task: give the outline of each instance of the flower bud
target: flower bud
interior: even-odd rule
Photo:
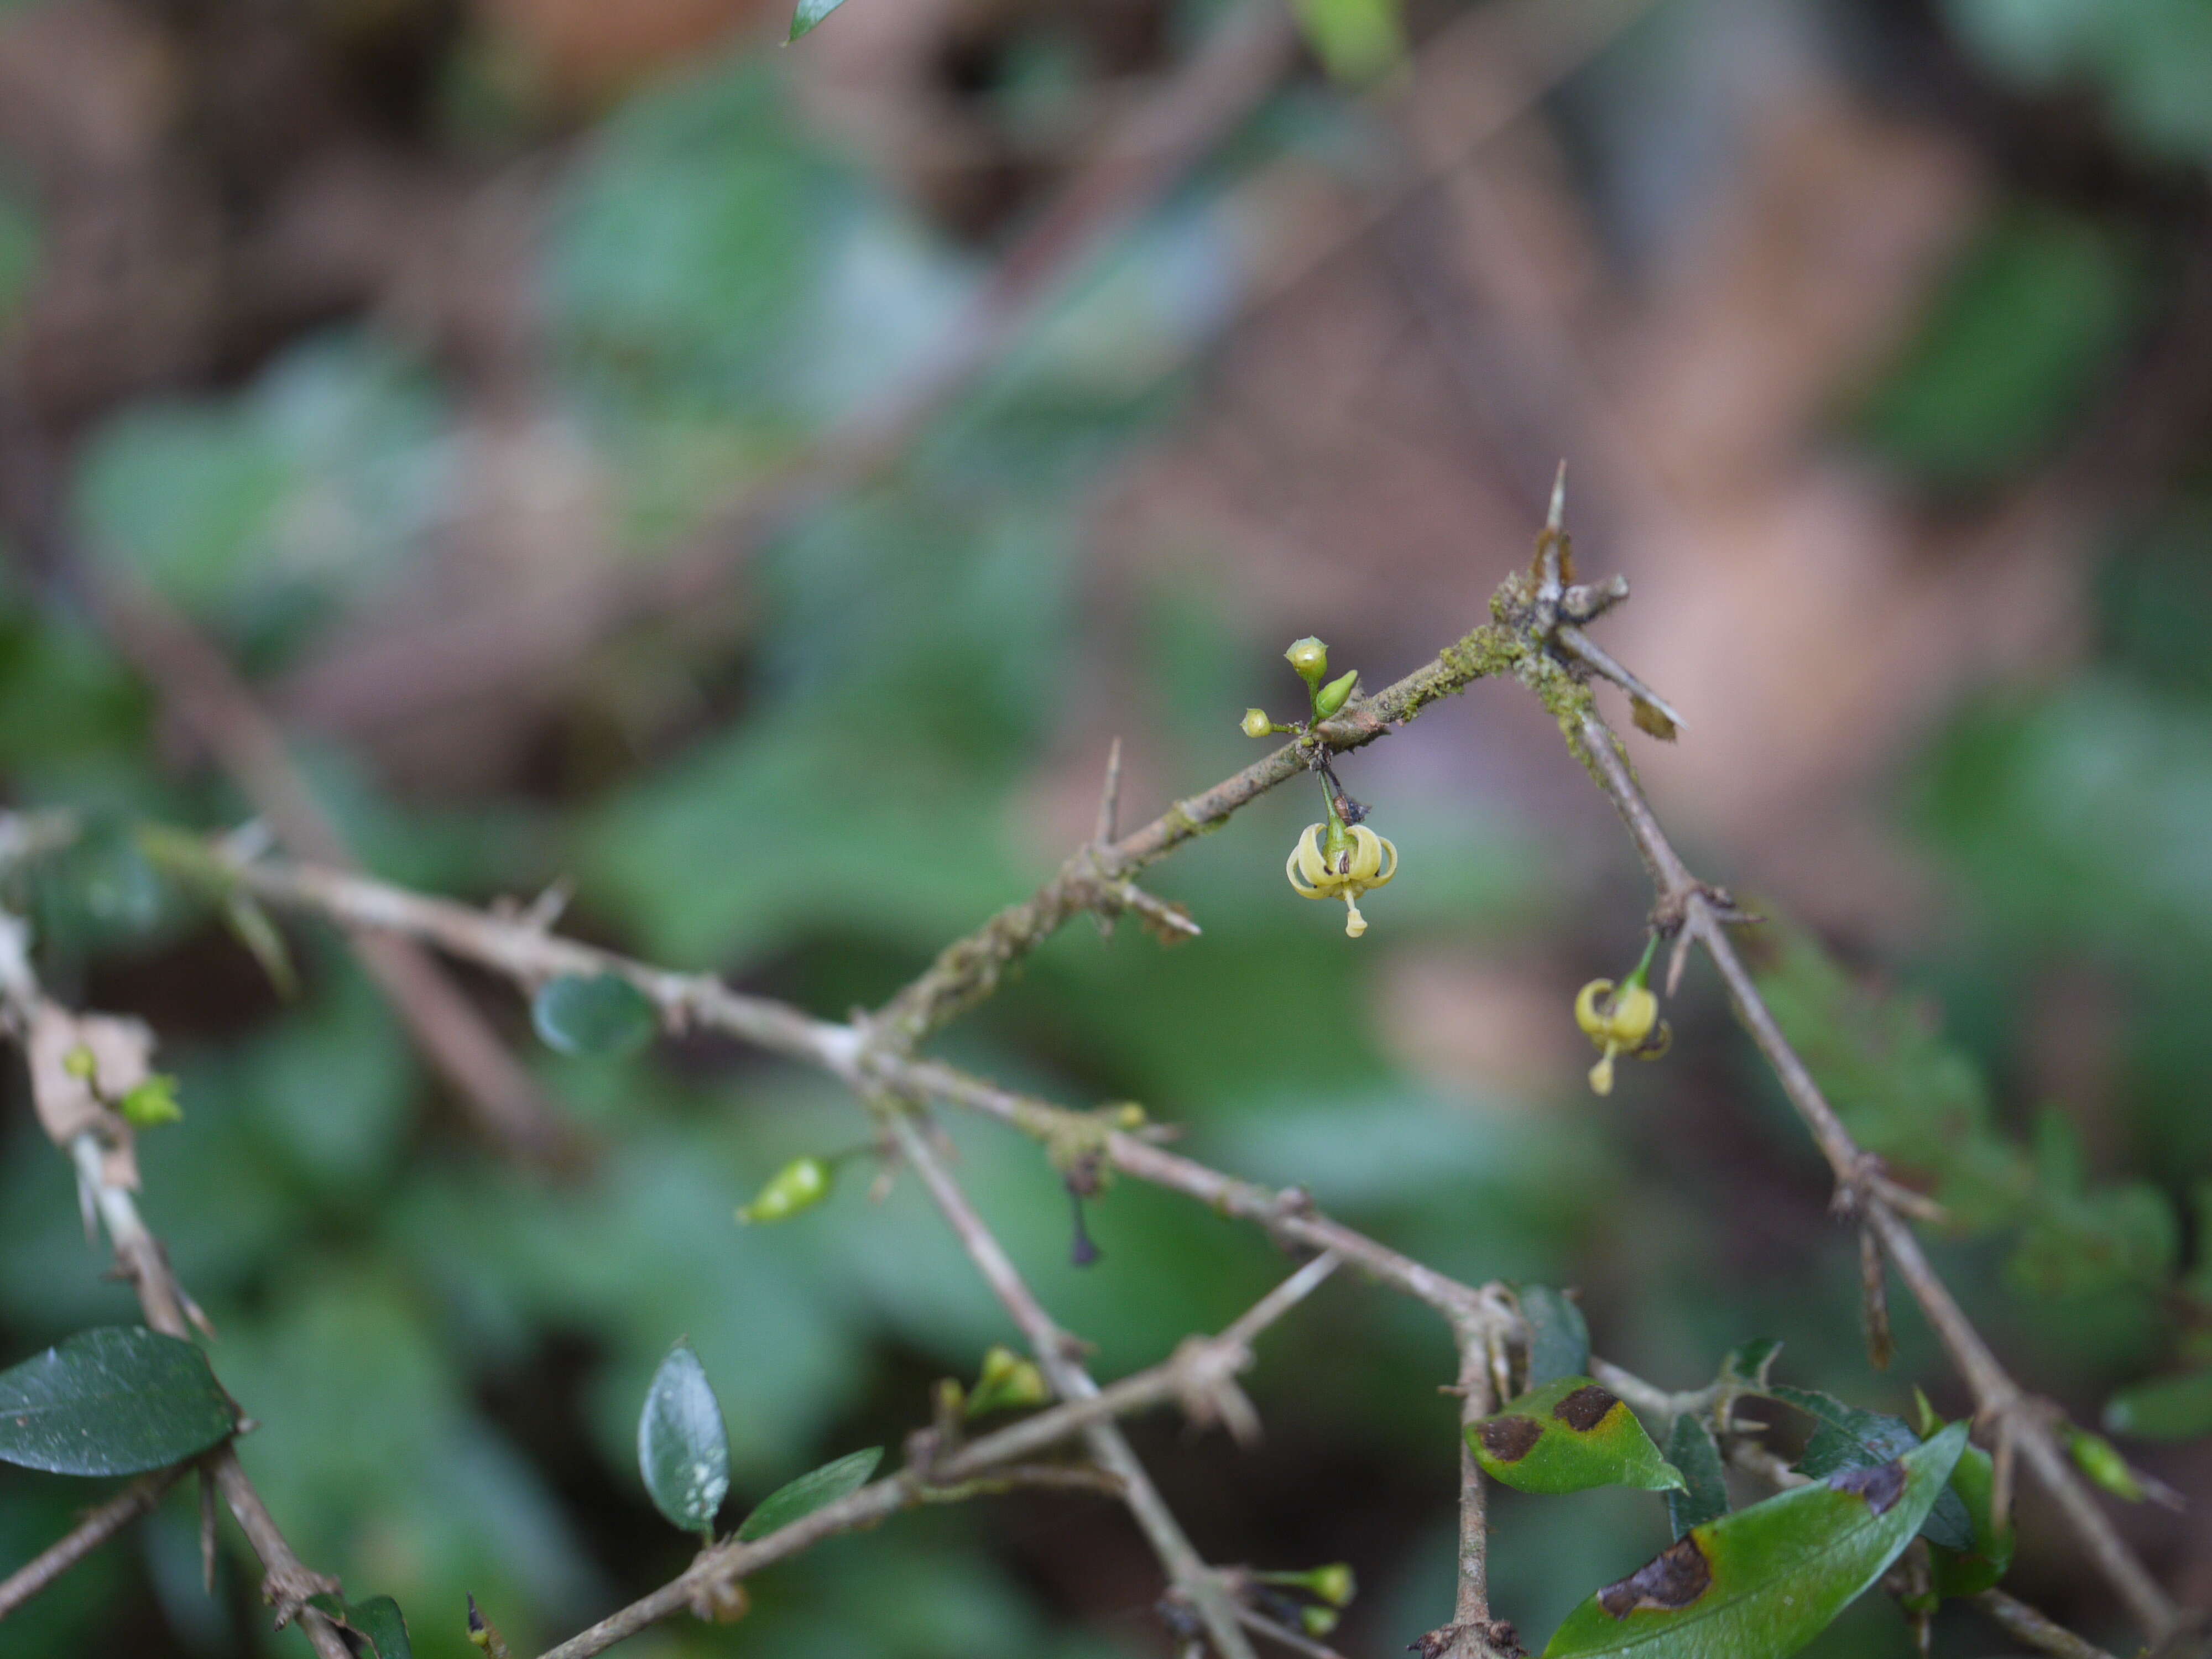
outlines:
[[[1309,1604],[1300,1609],[1300,1621],[1305,1634],[1311,1638],[1321,1638],[1333,1632],[1339,1621],[1339,1615],[1333,1607]]]
[[[1312,1595],[1333,1607],[1340,1607],[1350,1604],[1356,1593],[1356,1582],[1352,1569],[1346,1563],[1334,1563],[1314,1569],[1306,1576],[1306,1587]]]
[[[976,1385],[966,1401],[965,1415],[972,1418],[996,1410],[1029,1407],[1046,1404],[1052,1396],[1040,1369],[1033,1361],[1022,1358],[1003,1346],[993,1346],[985,1355]]]
[[[128,1091],[117,1105],[121,1115],[135,1128],[143,1129],[182,1121],[184,1115],[175,1097],[178,1079],[172,1076],[155,1073]]]
[[[80,1043],[69,1049],[63,1058],[63,1070],[71,1078],[89,1082],[95,1077],[97,1061],[89,1046]]]
[[[1315,694],[1313,704],[1316,715],[1324,720],[1333,716],[1345,705],[1358,679],[1358,671],[1349,672],[1322,687]]]
[[[1292,667],[1310,687],[1318,689],[1328,672],[1328,656],[1326,645],[1316,637],[1308,636],[1293,642],[1284,653]]]
[[[751,1202],[736,1210],[737,1219],[744,1224],[768,1223],[786,1219],[814,1206],[828,1196],[833,1182],[830,1165],[819,1157],[804,1156],[794,1159],[782,1168],[762,1189]]]
[[[2094,1433],[2073,1428],[2069,1433],[2068,1450],[2075,1463],[2090,1480],[2111,1493],[2130,1502],[2142,1502],[2148,1494],[2138,1476],[2111,1442]]]
[[[1256,706],[1246,709],[1241,723],[1243,731],[1249,738],[1259,738],[1267,737],[1273,730],[1273,723],[1264,710]]]

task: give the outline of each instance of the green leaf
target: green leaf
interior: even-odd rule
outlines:
[[[794,42],[811,32],[842,3],[842,0],[800,0],[795,9],[787,43]]]
[[[1732,1348],[1723,1358],[1720,1375],[1723,1381],[1735,1382],[1753,1391],[1762,1391],[1766,1388],[1768,1373],[1784,1346],[1780,1339],[1756,1338]]]
[[[1852,1469],[1877,1467],[1899,1457],[1922,1443],[1919,1437],[1902,1419],[1853,1407],[1824,1393],[1771,1384],[1760,1392],[1813,1417],[1817,1427],[1796,1467],[1802,1473],[1820,1479]],[[1972,1527],[1961,1500],[1947,1488],[1935,1498],[1926,1528],[1930,1540],[1956,1550],[1972,1547]]]
[[[1482,1469],[1508,1486],[1531,1492],[1561,1493],[1612,1485],[1662,1491],[1685,1486],[1681,1474],[1662,1458],[1641,1425],[1624,1402],[1586,1376],[1570,1376],[1529,1391],[1497,1413],[1467,1426],[1466,1440]]]
[[[1993,1510],[1993,1466],[1990,1453],[1971,1444],[1966,1446],[1950,1477],[1949,1488],[1964,1504],[1971,1528],[1972,1545],[1962,1551],[1930,1540],[1931,1586],[1938,1594],[1955,1597],[1972,1596],[1996,1586],[2008,1569],[2015,1544],[2013,1526],[1997,1527]]]
[[[1406,50],[1399,0],[1294,0],[1293,10],[1306,42],[1330,74],[1339,80],[1356,86],[1374,79],[1397,62]]]
[[[673,1524],[691,1531],[709,1534],[729,1486],[729,1448],[720,1407],[696,1355],[686,1341],[679,1340],[664,1359],[650,1386],[638,1425],[638,1455],[645,1486],[657,1508]]]
[[[868,1482],[883,1457],[884,1448],[875,1447],[857,1451],[807,1473],[771,1493],[741,1522],[736,1535],[742,1541],[755,1541],[856,1492]]]
[[[2140,1382],[2113,1395],[2103,1412],[2103,1426],[2112,1432],[2157,1439],[2185,1439],[2212,1433],[2212,1370],[2201,1370]]]
[[[605,974],[593,976],[563,975],[545,982],[532,1000],[532,1021],[538,1034],[547,1044],[562,1054],[582,1056],[610,1056],[635,1053],[650,1042],[659,1029],[659,1016],[653,1003],[631,982],[616,975]]]
[[[1561,1291],[1547,1285],[1532,1285],[1520,1287],[1517,1298],[1530,1331],[1527,1382],[1532,1389],[1565,1376],[1584,1375],[1589,1368],[1590,1346],[1587,1323],[1579,1308]]]
[[[364,1659],[412,1659],[411,1638],[402,1612],[392,1597],[382,1595],[358,1603],[345,1603],[337,1595],[326,1593],[310,1597],[307,1603],[337,1625],[348,1646]]]
[[[1712,1433],[1700,1416],[1686,1412],[1675,1419],[1668,1447],[1668,1459],[1681,1474],[1686,1486],[1666,1495],[1670,1528],[1677,1539],[1698,1526],[1719,1519],[1729,1511],[1729,1496],[1719,1450]]]
[[[0,1461],[58,1474],[97,1476],[137,1474],[173,1465],[222,1442],[236,1430],[235,1412],[198,1349],[189,1342],[140,1327],[108,1327],[85,1331],[0,1375]]]
[[[1634,1652],[1638,1659],[1785,1659],[1809,1643],[1849,1603],[1871,1587],[1911,1541],[1953,1470],[1966,1441],[1965,1425],[1955,1425],[1895,1462],[1839,1473],[1824,1482],[1795,1489],[1697,1528],[1631,1577],[1599,1591],[1567,1617],[1545,1649],[1543,1659],[1590,1659]]]

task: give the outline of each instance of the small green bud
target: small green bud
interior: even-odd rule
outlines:
[[[1322,687],[1315,694],[1313,703],[1316,714],[1322,719],[1328,719],[1338,712],[1346,702],[1358,678],[1358,671],[1349,672]]]
[[[968,1397],[964,1414],[971,1418],[997,1410],[1024,1408],[1047,1403],[1052,1396],[1038,1365],[1002,1346],[993,1346],[985,1355],[975,1388]]]
[[[1147,1110],[1139,1102],[1123,1102],[1110,1109],[1110,1117],[1114,1127],[1127,1132],[1133,1132],[1145,1127],[1148,1121]]]
[[[1334,1563],[1314,1569],[1306,1577],[1306,1587],[1312,1595],[1333,1607],[1340,1607],[1350,1604],[1356,1594],[1356,1579],[1352,1570],[1347,1563]]]
[[[92,1051],[87,1045],[78,1044],[69,1050],[63,1058],[63,1068],[67,1074],[80,1080],[90,1081],[95,1077],[96,1061]]]
[[[1312,688],[1318,689],[1328,672],[1328,656],[1326,645],[1316,637],[1308,636],[1293,642],[1284,654],[1293,668]]]
[[[806,1156],[793,1159],[781,1170],[763,1188],[751,1202],[736,1210],[737,1219],[745,1224],[781,1221],[814,1206],[828,1196],[833,1182],[830,1165],[820,1158]]]
[[[2092,1482],[2125,1501],[2140,1503],[2148,1496],[2141,1480],[2112,1443],[2099,1435],[2077,1429],[2069,1429],[2069,1453],[2077,1466]]]
[[[1300,1609],[1300,1621],[1304,1632],[1309,1637],[1318,1638],[1325,1637],[1334,1631],[1339,1621],[1339,1615],[1333,1607],[1316,1605],[1306,1605]]]
[[[1273,728],[1273,724],[1264,710],[1256,706],[1246,709],[1241,722],[1242,729],[1249,738],[1259,738],[1269,736]]]
[[[143,1129],[182,1121],[184,1115],[174,1095],[179,1083],[175,1077],[157,1073],[150,1075],[125,1095],[118,1105],[121,1114],[134,1127]]]
[[[1913,1390],[1917,1418],[1917,1432],[1923,1441],[1929,1439],[1943,1426],[1943,1420],[1936,1413],[1923,1390],[1916,1385]]]

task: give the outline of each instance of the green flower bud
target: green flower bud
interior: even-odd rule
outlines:
[[[1327,1636],[1335,1628],[1339,1621],[1339,1615],[1332,1607],[1309,1604],[1300,1609],[1300,1620],[1304,1632],[1309,1637],[1318,1638]]]
[[[2129,1502],[2143,1502],[2148,1494],[2140,1479],[2113,1445],[2100,1435],[2077,1429],[2069,1430],[2069,1451],[2074,1462],[2085,1475],[2101,1488]]]
[[[1241,723],[1243,731],[1249,738],[1260,738],[1270,735],[1274,725],[1262,708],[1253,707],[1246,709]]]
[[[118,1105],[123,1117],[136,1128],[150,1128],[159,1125],[182,1121],[184,1115],[174,1096],[178,1083],[174,1077],[158,1073],[150,1075],[125,1095]]]
[[[964,1413],[971,1418],[996,1410],[1021,1408],[1043,1405],[1052,1397],[1039,1366],[1002,1346],[994,1346],[985,1354],[976,1386],[968,1398]]]
[[[1293,642],[1284,654],[1293,668],[1313,689],[1320,686],[1328,671],[1328,656],[1326,645],[1316,637],[1308,636]]]
[[[1316,714],[1322,719],[1328,719],[1338,712],[1346,702],[1358,678],[1358,671],[1349,672],[1322,687],[1314,695],[1313,704]]]
[[[1314,1569],[1305,1577],[1305,1588],[1315,1596],[1333,1607],[1340,1607],[1350,1604],[1356,1593],[1356,1582],[1353,1571],[1347,1563],[1334,1563]]]
[[[828,1196],[833,1182],[830,1164],[818,1157],[806,1156],[792,1160],[769,1181],[750,1203],[736,1210],[737,1219],[745,1224],[781,1221],[814,1206]]]
[[[63,1057],[63,1068],[69,1076],[82,1080],[88,1081],[94,1079],[96,1070],[96,1060],[92,1050],[87,1045],[78,1044],[70,1048]]]

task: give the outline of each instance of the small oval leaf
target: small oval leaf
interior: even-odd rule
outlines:
[[[1689,1412],[1676,1418],[1668,1447],[1668,1458],[1685,1478],[1684,1488],[1666,1493],[1669,1523],[1677,1540],[1697,1526],[1718,1519],[1729,1512],[1729,1497],[1721,1456],[1714,1436],[1701,1418]]]
[[[325,1615],[337,1627],[348,1648],[361,1659],[412,1659],[411,1638],[404,1615],[393,1597],[382,1595],[358,1603],[346,1603],[336,1594],[324,1593],[309,1597],[307,1604]]]
[[[741,1522],[736,1535],[742,1541],[755,1541],[856,1492],[868,1482],[883,1457],[884,1448],[875,1447],[854,1452],[802,1475],[769,1495]]]
[[[1696,1528],[1631,1577],[1601,1590],[1567,1617],[1545,1649],[1542,1659],[1595,1659],[1633,1651],[1640,1659],[1789,1659],[1875,1583],[1911,1540],[1950,1475],[1966,1439],[1964,1425],[1955,1425],[1893,1462],[1840,1472],[1825,1482],[1800,1487]]]
[[[1662,1491],[1684,1486],[1683,1475],[1662,1458],[1642,1425],[1623,1401],[1586,1376],[1570,1376],[1531,1390],[1497,1413],[1467,1426],[1466,1441],[1484,1471],[1510,1487],[1533,1492],[1560,1493],[1612,1485]]]
[[[686,1341],[678,1341],[664,1360],[652,1382],[638,1425],[640,1468],[647,1492],[660,1512],[672,1523],[690,1531],[708,1534],[729,1487],[728,1441],[720,1408],[697,1356]]]
[[[532,1024],[542,1039],[558,1052],[578,1056],[621,1055],[636,1052],[650,1042],[659,1029],[659,1016],[653,1002],[629,981],[614,974],[590,976],[562,975],[541,986],[532,1001]]]
[[[176,1464],[221,1443],[236,1430],[234,1409],[194,1344],[141,1327],[109,1327],[79,1333],[39,1356],[0,1373],[0,1461],[64,1474],[98,1476],[137,1474]]]
[[[818,25],[842,3],[843,0],[798,0],[787,42],[795,42]]]
[[[1520,1287],[1516,1297],[1530,1331],[1527,1382],[1531,1389],[1565,1376],[1586,1374],[1589,1362],[1589,1338],[1586,1322],[1579,1308],[1559,1290],[1547,1285],[1532,1285]]]

